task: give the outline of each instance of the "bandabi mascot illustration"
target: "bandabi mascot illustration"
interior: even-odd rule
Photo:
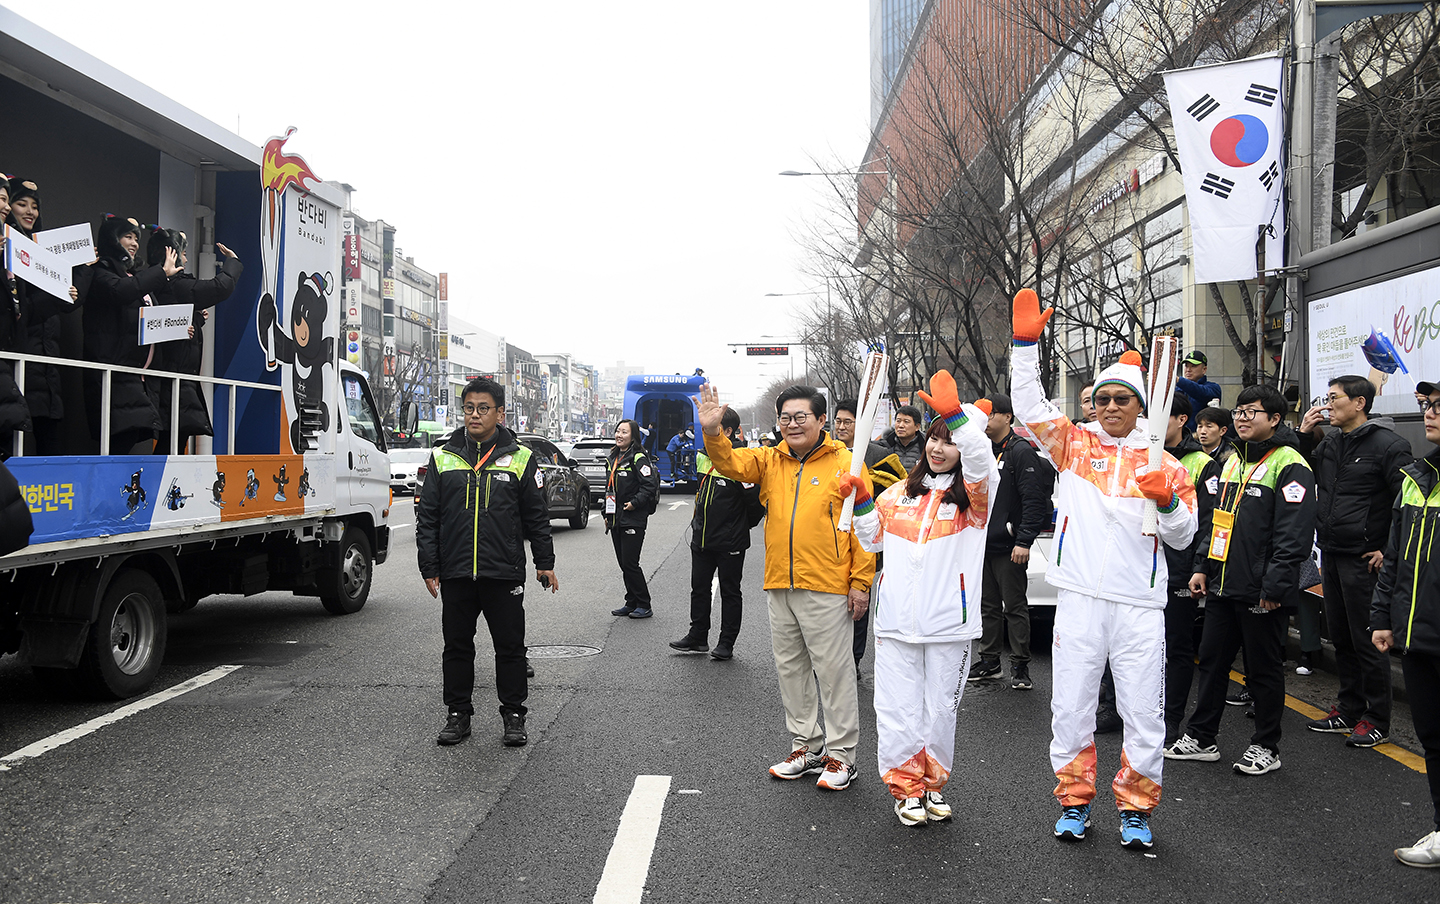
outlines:
[[[192,498],[193,494],[189,495],[184,495],[182,490],[178,485],[178,478],[173,478],[165,496],[164,503],[166,508],[172,511],[176,511],[183,508],[187,499]]]
[[[146,493],[141,483],[141,479],[143,472],[143,468],[134,472],[128,484],[122,486],[121,493],[126,499],[126,503],[129,511],[121,520],[127,520],[148,506]]]
[[[331,275],[301,273],[290,306],[290,334],[278,322],[274,298],[268,294],[262,297],[257,316],[257,323],[269,363],[278,362],[292,365],[292,388],[296,414],[290,430],[292,449],[299,454],[309,449],[301,430],[301,412],[309,407],[319,411],[319,432],[329,430],[330,412],[324,400],[325,379],[322,368],[335,360],[335,338],[323,335],[328,309],[326,298],[333,288]]]
[[[211,487],[212,495],[212,502],[216,507],[221,508],[226,507],[222,497],[226,484],[226,477],[224,472],[216,470],[216,478]]]
[[[274,496],[274,500],[278,502],[282,502],[286,501],[285,491],[290,479],[286,473],[286,466],[281,463],[278,475],[273,475],[272,480],[277,484],[277,490]]]
[[[245,489],[240,504],[243,508],[247,500],[253,500],[258,498],[258,494],[260,483],[255,473],[254,469],[248,469],[247,472]]]
[[[309,496],[315,495],[315,490],[311,487],[308,468],[304,468],[298,482],[297,492],[300,498],[303,499]]]

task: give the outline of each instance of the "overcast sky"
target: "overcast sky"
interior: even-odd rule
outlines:
[[[824,205],[823,179],[779,177],[781,169],[810,170],[812,158],[858,162],[864,153],[868,126],[868,3],[864,0],[731,0],[727,4],[585,0],[376,3],[296,2],[119,6],[90,0],[0,0],[19,14],[256,144],[295,125],[287,151],[301,153],[322,179],[351,183],[357,213],[397,225],[397,244],[425,270],[450,273],[450,298],[458,313],[534,353],[569,352],[601,368],[622,361],[659,373],[705,371],[722,390],[743,404],[767,378],[785,374],[788,360],[733,355],[725,344],[792,336],[790,309],[804,297],[764,298],[765,293],[810,289],[797,236]]]

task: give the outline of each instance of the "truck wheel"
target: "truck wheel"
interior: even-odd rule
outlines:
[[[578,500],[575,513],[569,519],[569,526],[573,529],[584,529],[588,523],[590,511],[590,507],[588,503],[588,496],[583,496]]]
[[[335,615],[353,614],[363,608],[367,600],[373,576],[374,561],[370,543],[364,532],[358,528],[348,527],[341,538],[341,565],[339,569],[323,569],[318,576],[322,603],[327,611]]]
[[[79,686],[84,692],[107,698],[121,699],[137,695],[149,687],[159,672],[166,648],[167,632],[165,604],[158,584],[147,572],[134,568],[121,570],[112,580],[103,595],[97,620],[91,625],[75,677]]]

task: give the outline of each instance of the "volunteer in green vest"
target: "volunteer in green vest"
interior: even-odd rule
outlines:
[[[479,615],[484,614],[494,645],[496,685],[505,746],[523,746],[528,740],[525,728],[527,687],[524,600],[525,561],[523,541],[529,540],[538,582],[552,592],[558,591],[547,501],[537,461],[500,422],[504,417],[505,389],[493,380],[481,377],[467,383],[460,398],[465,422],[442,447],[434,448],[416,508],[416,535],[420,573],[431,595],[442,598],[443,696],[449,719],[436,740],[441,745],[455,745],[471,733],[476,628]]]
[[[1420,838],[1413,846],[1394,850],[1394,856],[1405,865],[1423,868],[1440,868],[1440,555],[1436,555],[1429,539],[1440,526],[1440,448],[1402,467],[1402,488],[1393,506],[1389,539],[1368,620],[1373,646],[1382,653],[1399,650],[1415,732],[1423,748],[1435,830]],[[1440,382],[1417,382],[1416,393],[1423,413],[1425,438],[1440,447]]]
[[[1295,432],[1282,422],[1287,403],[1276,388],[1260,385],[1242,389],[1232,413],[1237,434],[1236,455],[1223,467],[1204,558],[1190,582],[1191,593],[1209,596],[1199,656],[1197,702],[1186,732],[1164,751],[1171,760],[1217,761],[1221,757],[1216,743],[1232,663],[1243,642],[1248,672],[1246,682],[1254,702],[1255,726],[1248,748],[1232,768],[1242,774],[1259,775],[1280,769],[1279,744],[1284,703],[1284,649],[1290,615],[1298,604],[1300,567],[1310,555],[1315,523],[1315,483],[1310,466],[1298,449]]]
[[[606,492],[604,500],[604,518],[624,580],[625,594],[623,605],[611,611],[613,616],[639,619],[652,617],[651,598],[640,560],[649,515],[658,499],[659,485],[657,467],[640,447],[641,432],[637,422],[627,419],[619,422],[615,430],[615,446],[608,455]]]
[[[1198,524],[1195,540],[1182,550],[1166,545],[1169,594],[1165,609],[1166,656],[1165,663],[1165,704],[1166,744],[1173,743],[1178,737],[1195,671],[1194,624],[1199,600],[1190,592],[1189,583],[1196,570],[1196,555],[1204,557],[1212,529],[1212,517],[1221,469],[1186,427],[1191,417],[1191,401],[1185,394],[1177,392],[1172,403],[1165,440],[1165,451],[1177,459],[1186,470],[1195,488]]]

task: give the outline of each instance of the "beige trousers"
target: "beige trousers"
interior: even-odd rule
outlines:
[[[792,750],[807,747],[812,753],[821,751],[848,765],[853,765],[859,737],[858,693],[853,648],[853,624],[844,595],[799,589],[767,591],[772,641],[787,729],[793,735]],[[820,725],[821,706],[824,714],[825,728]],[[815,690],[818,677],[819,699]]]

